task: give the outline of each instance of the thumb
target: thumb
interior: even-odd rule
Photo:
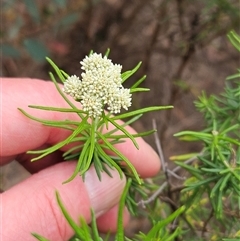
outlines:
[[[88,223],[90,220],[90,209],[92,207],[97,217],[106,212],[111,208],[118,203],[125,184],[125,180],[121,180],[117,171],[112,171],[113,178],[109,177],[107,174],[103,173],[101,182],[99,181],[94,169],[92,167],[86,174],[84,183],[78,175],[74,180],[66,184],[61,183],[68,179],[72,174],[76,166],[76,162],[63,162],[45,169],[34,175],[2,194],[1,199],[1,205],[3,205],[1,217],[2,219],[2,241],[14,241],[12,240],[26,241],[35,240],[31,235],[32,232],[37,233],[52,241],[67,240],[74,234],[64,217],[57,203],[54,191],[58,190],[62,201],[68,212],[77,224],[81,215]]]

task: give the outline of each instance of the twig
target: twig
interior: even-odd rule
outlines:
[[[207,229],[207,225],[213,216],[214,215],[213,208],[210,213],[208,218],[207,219],[204,223],[203,227],[202,228],[201,237],[203,238],[205,233]]]
[[[145,206],[153,201],[161,194],[164,189],[168,184],[167,182],[164,182],[161,186],[156,192],[151,195],[153,196],[151,196],[146,200],[141,200],[137,203],[138,207],[140,204],[144,209],[145,207]]]
[[[186,179],[186,177],[182,177],[175,173],[169,169],[167,169],[168,174],[169,174],[177,179],[184,180]]]
[[[155,132],[154,133],[154,138],[157,149],[160,159],[162,166],[163,171],[165,174],[167,179],[167,163],[165,161],[161,145],[160,140],[158,137],[158,135],[157,131]],[[156,120],[154,118],[152,121],[153,129],[157,130]]]
[[[168,186],[168,182],[166,181],[165,181],[156,192],[153,193],[148,199],[144,200],[140,200],[137,204],[138,206],[141,205],[143,206],[141,207],[145,207],[148,204],[155,200],[162,192],[165,188],[166,187]],[[184,162],[186,164],[188,164],[194,161],[195,160],[197,155],[189,159]],[[181,169],[183,169],[179,166],[178,166],[174,168],[171,172],[175,173],[179,171]],[[201,153],[200,151],[199,156]]]

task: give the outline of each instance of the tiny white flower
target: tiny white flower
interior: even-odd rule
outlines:
[[[74,98],[75,100],[76,98],[76,100],[81,98],[81,82],[79,78],[75,75],[71,76],[69,76],[64,83],[64,86],[63,91],[67,94],[68,94]]]
[[[81,80],[75,75],[67,78],[64,84],[64,92],[74,97],[74,99],[81,102],[84,111],[88,112],[89,116],[96,118],[101,115],[104,110],[104,105],[107,105],[107,109],[112,113],[115,114],[120,112],[121,108],[128,109],[131,105],[131,97],[130,90],[123,88],[121,74],[122,66],[118,64],[113,64],[112,61],[105,56],[103,58],[101,54],[94,53],[89,56],[87,56],[80,62],[82,71],[85,71],[81,75]]]
[[[103,106],[100,100],[96,96],[85,94],[82,99],[81,102],[84,111],[85,111],[89,113],[89,116],[91,116],[95,118],[98,116],[100,116],[103,110]]]
[[[119,90],[119,94],[118,96],[120,103],[123,109],[124,108],[126,110],[128,110],[128,107],[132,106],[131,105],[131,97],[132,95],[130,93],[130,89],[125,89],[123,88]]]

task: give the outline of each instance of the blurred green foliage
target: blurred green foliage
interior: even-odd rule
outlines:
[[[198,141],[202,143],[203,149],[197,156],[196,160],[190,163],[176,161],[175,163],[187,171],[189,175],[184,184],[185,186],[181,194],[181,202],[186,205],[186,216],[192,227],[192,232],[201,229],[201,234],[198,240],[205,240],[206,236],[210,240],[234,240],[240,237],[239,233],[240,229],[240,154],[240,83],[239,79],[240,77],[239,73],[232,75],[227,78],[224,92],[218,95],[212,95],[208,97],[204,92],[195,103],[197,110],[203,114],[205,127],[202,131],[183,131],[174,135],[185,141]],[[240,52],[240,37],[235,31],[231,31],[228,35],[228,37],[235,48]],[[226,239],[231,237],[233,239]]]
[[[30,58],[40,63],[45,62],[45,57],[50,55],[49,42],[52,41],[57,40],[60,34],[71,27],[77,21],[81,15],[81,11],[86,7],[86,0],[76,1],[59,0],[49,1],[26,0],[22,1],[10,0],[1,2],[1,9],[2,26],[0,34],[1,42],[1,49],[4,57],[19,58],[30,56]]]
[[[61,33],[71,28],[80,18],[83,12],[90,9],[90,12],[99,4],[109,2],[102,0],[81,0],[77,1],[69,0],[55,0],[51,1],[41,0],[25,0],[21,1],[13,0],[3,0],[1,3],[2,26],[0,34],[2,52],[4,56],[14,58],[29,56],[33,59],[39,62],[43,62],[46,54],[50,57],[49,42],[58,39]],[[170,28],[160,34],[165,34],[167,38],[169,34],[173,34],[170,27],[174,18],[178,21],[179,27],[177,35],[181,38],[171,46],[172,50],[175,48],[183,54],[188,55],[190,50],[199,45],[203,46],[213,39],[220,35],[225,34],[232,28],[237,28],[240,18],[237,0],[205,0],[196,2],[198,9],[196,13],[195,4],[192,0],[152,0],[147,3],[144,0],[137,3],[129,2],[129,9],[138,4],[154,6],[155,10],[161,12],[161,14],[156,14],[156,21],[165,28]],[[110,19],[104,23],[103,30],[99,32],[93,38],[93,42],[102,42],[101,36],[104,35],[107,47],[112,48],[111,44],[116,41],[110,40],[105,34],[112,35],[108,31],[118,24],[118,20],[122,18],[128,10],[123,3],[122,12],[118,12],[117,8],[112,7],[113,12],[115,11],[116,18]],[[153,38],[149,40],[150,48],[154,45],[158,38],[154,38],[153,32]],[[122,22],[125,33],[131,26],[130,22],[126,25]],[[91,22],[93,18],[89,13],[87,22]],[[136,10],[135,16],[131,16],[134,20],[138,13]],[[84,28],[86,32],[91,30]],[[103,15],[103,19],[108,17]],[[35,48],[35,53],[31,50]],[[173,11],[169,11],[173,7]]]

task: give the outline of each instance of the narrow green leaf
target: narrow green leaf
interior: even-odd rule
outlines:
[[[40,234],[32,233],[31,232],[32,236],[33,236],[40,241],[51,241],[49,239],[43,238],[45,237],[38,235]]]
[[[68,213],[61,200],[59,193],[56,190],[56,194],[57,202],[64,216],[68,222],[69,224],[75,232],[82,240],[86,240],[86,238],[83,234],[79,227],[78,226],[71,217]]]
[[[231,138],[227,137],[223,137],[219,136],[219,140],[223,140],[233,144],[235,144],[239,146],[240,146],[240,142],[238,140]]]
[[[96,123],[93,122],[91,126],[91,131],[89,139],[90,141],[90,145],[88,155],[87,163],[86,163],[84,168],[80,171],[83,173],[85,173],[89,168],[92,162],[92,159],[94,154],[96,139],[96,133],[95,133],[96,131],[95,126],[96,128]]]
[[[136,88],[145,80],[147,76],[145,74],[144,76],[134,83],[130,89],[132,89]]]
[[[91,230],[90,228],[83,217],[80,217],[80,229],[82,232],[82,236],[84,236],[84,241],[93,241],[91,235]],[[76,240],[79,241],[79,240],[80,239]]]
[[[235,130],[239,130],[240,128],[240,124],[234,124],[236,125],[232,125],[229,127],[224,129],[221,133],[221,135],[226,134],[231,131]]]
[[[101,147],[100,145],[96,145],[96,150],[97,150],[99,154],[99,158],[100,156],[111,169],[112,169],[113,166],[118,172],[120,176],[121,179],[123,177],[123,173],[121,169],[117,163],[112,160],[110,156],[107,155]],[[104,168],[104,165],[103,166]]]
[[[193,204],[195,203],[199,203],[202,198],[203,194],[206,192],[207,188],[206,186],[201,186],[203,187],[198,187],[194,189],[193,187],[193,189],[191,188],[192,189],[185,188],[184,187],[183,192],[187,192],[189,191],[191,192],[186,194],[188,195],[186,202],[185,201],[186,208],[187,210],[192,207]]]
[[[177,227],[172,234],[165,234],[169,237],[166,237],[166,239],[163,240],[165,241],[174,241],[176,237],[177,238],[180,234],[181,232],[181,228],[179,227]]]
[[[91,211],[91,218],[92,222],[91,220],[92,233],[92,237],[94,241],[100,241],[102,240],[99,234],[97,225],[96,220],[95,214],[92,208]]]
[[[223,196],[221,191],[219,191],[217,197],[217,204],[216,209],[217,207],[216,214],[217,218],[222,218],[223,205],[222,196]]]
[[[112,117],[113,120],[117,120],[126,118],[137,115],[142,114],[148,112],[154,111],[163,110],[171,108],[173,108],[173,106],[155,106],[153,107],[148,107],[140,109],[133,111],[118,115]]]
[[[230,173],[228,173],[224,178],[222,181],[222,182],[221,184],[219,189],[222,193],[223,190],[227,185],[228,180],[231,178],[232,174]]]
[[[238,73],[227,77],[226,80],[230,80],[238,78],[240,78],[240,72]]]
[[[63,76],[67,79],[69,76],[65,71],[61,70],[60,70]]]
[[[98,132],[99,137],[100,137],[103,141],[109,148],[111,150],[118,156],[126,163],[133,173],[135,177],[139,184],[143,183],[142,182],[135,168],[129,160],[119,151],[112,145],[108,142],[108,141],[102,134]]]
[[[218,190],[219,188],[224,178],[225,177],[221,177],[216,184],[215,184],[210,193],[210,198],[213,198],[216,194],[217,196]]]
[[[79,158],[79,153],[73,153],[71,154],[70,154],[64,157],[65,162],[66,161],[71,160],[75,160]]]
[[[132,88],[134,89],[130,89],[130,93],[141,92],[146,92],[151,90],[148,88]]]
[[[87,158],[88,158],[89,150],[90,140],[91,142],[90,137],[86,142],[85,144],[84,142],[83,148],[79,156],[79,159],[78,159],[76,167],[73,173],[70,178],[69,178],[65,181],[62,183],[65,184],[73,180],[77,175],[79,172],[81,175],[85,175],[84,174],[87,170],[87,168],[83,165],[86,163],[84,163]],[[83,171],[84,170],[86,171]]]
[[[221,239],[224,241],[239,241],[239,239],[240,237],[236,237],[238,238],[227,238]]]
[[[131,185],[132,181],[131,179],[128,179],[122,194],[120,199],[118,211],[117,226],[117,231],[116,240],[119,241],[124,241],[124,235],[123,218],[123,213],[125,205],[125,201],[128,193],[128,191]]]
[[[52,111],[62,112],[77,113],[82,113],[86,114],[88,113],[84,111],[76,108],[73,109],[69,108],[62,108],[47,106],[40,106],[30,105],[27,107],[31,108],[43,110]]]
[[[71,126],[68,125],[73,125],[78,126],[80,122],[64,120],[65,121],[58,121],[46,120],[35,117],[27,113],[27,112],[20,108],[18,108],[19,112],[20,110],[24,115],[33,120],[41,123],[48,126],[53,126],[61,128],[67,128],[71,129]]]
[[[132,134],[133,137],[135,138],[147,136],[152,134],[156,132],[156,130],[149,130],[151,131],[141,132],[140,132],[136,134]],[[123,139],[128,137],[125,135],[110,135],[112,136],[108,136],[108,138],[117,139]],[[105,135],[104,135],[105,137],[107,136]]]
[[[136,67],[131,70],[127,71],[123,73],[122,72],[121,78],[122,76],[122,83],[123,83],[137,71],[140,67],[142,63],[143,62],[140,62],[135,66]]]
[[[240,37],[236,32],[232,30],[227,36],[235,48],[239,51],[240,51]]]
[[[110,168],[111,169],[115,169],[113,167],[106,164],[104,163],[106,163],[104,160],[103,166],[102,164],[103,170],[109,177],[113,178],[112,174],[109,169]]]
[[[194,157],[198,158],[197,157],[197,155],[200,153],[186,153],[188,154],[184,154],[175,156],[171,156],[169,159],[172,161],[184,161]]]
[[[46,59],[50,64],[53,68],[62,82],[63,84],[65,81],[65,77],[64,77],[62,72],[61,71],[58,67],[50,58],[46,57]]]
[[[62,91],[53,74],[50,72],[49,74],[52,80],[53,81],[56,88],[59,93],[66,102],[67,103],[74,109],[78,110],[78,109],[65,95]],[[82,119],[84,118],[82,114],[77,112],[76,112],[81,118]]]
[[[219,173],[223,170],[220,168],[201,168],[201,170],[203,170],[205,172],[215,173]]]
[[[185,169],[190,172],[193,176],[200,180],[202,179],[202,172],[198,169],[190,165],[186,164],[182,162],[176,161],[175,163],[179,166]]]
[[[170,223],[175,219],[182,213],[184,212],[185,208],[185,206],[181,206],[183,207],[178,208],[175,212],[168,216],[167,218],[156,223],[152,229],[148,232],[147,237],[148,238],[157,238],[156,236],[159,231],[160,230]]]
[[[71,148],[65,152],[64,151],[63,157],[67,157],[68,156],[72,153],[72,154],[76,153],[74,154],[79,154],[80,150],[82,149],[84,144],[80,144],[82,145],[78,145]],[[75,138],[72,140],[73,143]],[[87,141],[85,140],[84,140],[82,141]],[[74,152],[78,151],[77,152],[77,153]],[[78,139],[77,137],[76,139]]]
[[[131,134],[124,128],[116,122],[110,118],[109,119],[106,115],[107,120],[114,125],[117,129],[121,131],[128,137],[129,137],[137,149],[139,149],[139,147],[136,141],[132,135],[133,134]]]
[[[122,128],[123,127],[127,126],[133,123],[141,117],[142,117],[142,114],[140,114],[138,115],[133,117],[129,120],[121,124]],[[119,130],[116,128],[115,128],[110,131],[103,133],[106,138],[111,137],[109,136],[113,136],[111,135]],[[102,133],[102,130],[99,131]]]
[[[98,153],[96,150],[94,153],[93,164],[95,168],[99,181],[101,181],[101,173],[103,170],[103,166],[101,161],[98,155]]]
[[[231,126],[231,119],[229,118],[227,119],[223,122],[219,128],[219,132],[222,134],[223,131],[230,126]]]
[[[34,154],[44,153],[43,154],[37,157],[32,159],[31,161],[35,161],[40,159],[44,157],[70,143],[70,142],[74,137],[80,133],[85,129],[86,129],[86,125],[85,124],[87,120],[87,118],[84,118],[82,122],[77,128],[69,137],[53,146],[45,149],[43,150],[32,151],[28,151],[27,153]]]
[[[236,178],[235,180],[233,179],[231,183],[232,186],[234,190],[237,194],[239,197],[240,195],[240,190],[239,181],[236,182]]]
[[[110,48],[108,48],[104,55],[104,56],[108,57],[110,53]]]
[[[200,132],[190,131],[181,131],[183,132],[179,132],[175,134],[174,135],[174,136],[179,137],[179,136],[188,135],[200,138],[205,138],[203,139],[208,138],[212,139],[210,138],[212,138],[212,134]]]
[[[194,187],[195,188],[199,186],[205,185],[211,183],[211,182],[216,180],[217,178],[218,180],[218,176],[212,176],[214,177],[210,177],[200,181],[198,181],[194,183],[190,184],[188,184],[188,187]]]
[[[206,165],[211,167],[215,169],[219,167],[217,166],[216,165],[216,164],[211,161],[210,161],[202,156],[198,156],[198,159]]]

